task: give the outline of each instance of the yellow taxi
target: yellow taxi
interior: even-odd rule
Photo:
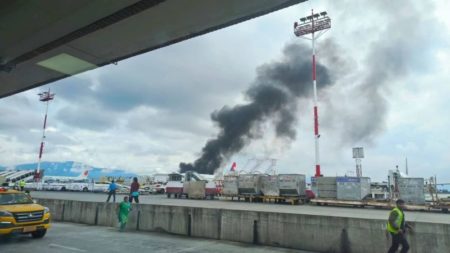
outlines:
[[[28,195],[22,192],[0,187],[0,235],[19,234],[30,234],[35,238],[41,238],[45,236],[46,232],[50,227],[50,213],[48,208],[35,203]]]

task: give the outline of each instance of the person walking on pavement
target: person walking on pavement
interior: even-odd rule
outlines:
[[[22,179],[19,183],[20,191],[24,191],[25,186],[26,184],[25,180]]]
[[[135,202],[138,203],[139,203],[139,193],[140,183],[139,185],[137,177],[134,177],[130,189],[130,203],[132,203],[134,197]]]
[[[405,201],[399,198],[396,202],[396,207],[391,210],[388,221],[387,225],[387,229],[390,234],[392,239],[392,243],[388,253],[396,253],[399,247],[401,243],[402,246],[401,253],[406,253],[409,249],[409,245],[406,236],[407,229],[410,229],[412,232],[412,227],[405,222],[405,216],[403,211],[405,208]]]
[[[123,232],[125,228],[128,221],[128,217],[129,213],[131,210],[131,205],[129,201],[128,196],[124,196],[123,201],[119,204],[117,208],[118,210],[119,231],[122,232]]]
[[[113,179],[109,185],[108,190],[108,196],[106,202],[109,202],[111,195],[113,196],[113,203],[117,202],[116,201],[116,195],[117,185],[116,185],[114,180]]]

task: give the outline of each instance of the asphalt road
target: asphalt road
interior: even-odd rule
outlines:
[[[200,200],[180,199],[168,198],[164,195],[141,195],[140,202],[146,204],[168,205],[210,208],[215,208],[237,210],[262,211],[270,212],[289,213],[294,213],[312,215],[359,218],[387,220],[389,214],[389,210],[383,210],[367,208],[339,207],[320,206],[308,205],[297,205],[297,206],[268,203],[250,203],[227,200]],[[59,199],[63,199],[84,201],[101,202],[106,201],[107,195],[99,193],[67,192],[48,192],[42,191],[40,192],[32,192],[31,195],[36,198]],[[405,211],[407,221],[450,224],[450,214],[422,212],[413,212]],[[123,195],[117,195],[117,201],[123,197]]]
[[[157,233],[137,232],[120,232],[115,228],[96,226],[92,226],[69,223],[54,223],[52,227],[44,238],[40,239],[32,239],[31,236],[24,235],[5,238],[0,238],[0,252],[5,253],[25,253],[29,252],[38,253],[69,253],[92,252],[98,253],[131,252],[182,253],[180,252],[210,252],[219,253],[234,252],[257,253],[267,253],[271,252],[278,253],[309,253],[306,251],[292,250],[286,249],[230,242],[184,237]]]

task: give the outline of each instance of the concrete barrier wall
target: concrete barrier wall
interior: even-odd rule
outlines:
[[[281,213],[232,210],[208,208],[154,205],[143,204],[139,205],[133,204],[133,209],[130,214],[127,229],[132,230],[164,232],[174,234],[189,236],[233,241],[331,253],[372,253],[387,252],[390,242],[390,237],[385,232],[386,220],[364,219]],[[39,199],[38,202],[50,208],[54,220],[106,226],[117,227],[117,215],[116,210],[117,204],[88,202],[64,200]],[[418,222],[411,222],[416,233],[408,235],[412,253],[435,253],[450,252],[450,225]]]

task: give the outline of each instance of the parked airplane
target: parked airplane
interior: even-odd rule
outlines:
[[[42,180],[43,182],[48,181],[71,181],[78,180],[87,179],[89,171],[88,170],[84,170],[80,175],[75,177],[65,176],[44,176]]]
[[[27,189],[38,190],[57,190],[59,191],[70,190],[72,184],[78,182],[88,182],[88,179],[87,179],[89,171],[85,170],[78,176],[73,177],[67,176],[44,176],[41,180],[40,182],[31,182],[27,183],[25,188]]]

